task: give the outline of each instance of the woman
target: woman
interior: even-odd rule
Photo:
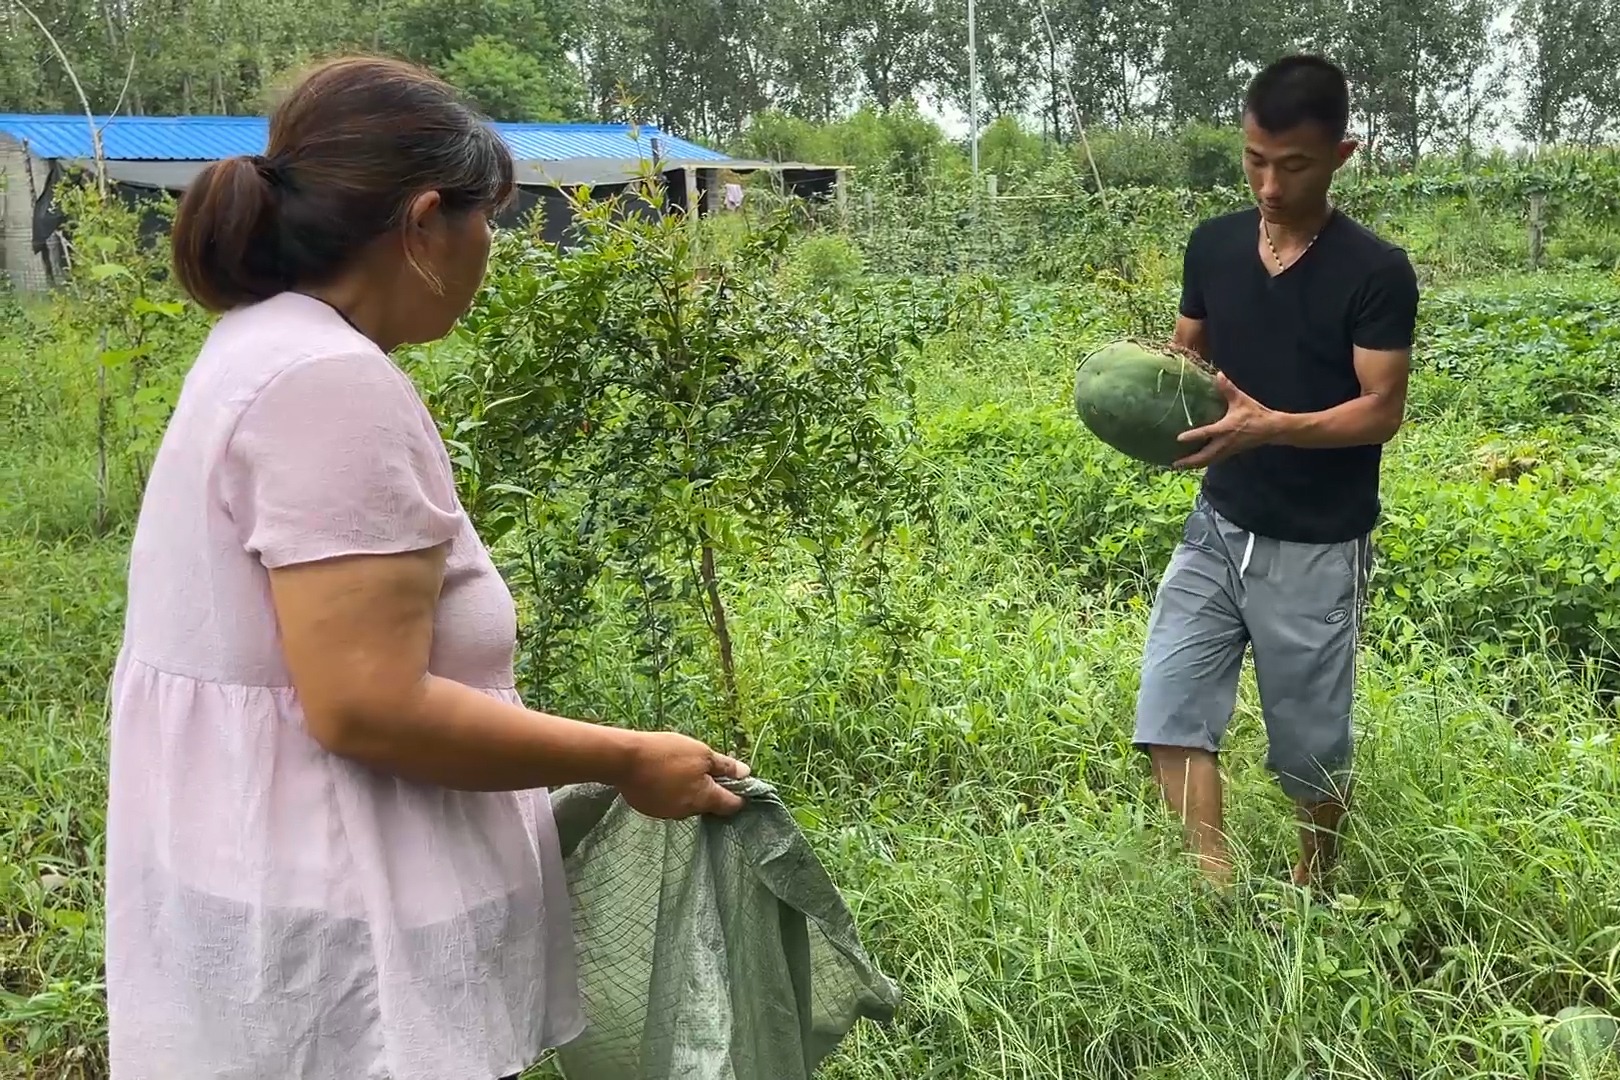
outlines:
[[[126,634],[113,681],[107,888],[111,1075],[117,1080],[487,1080],[513,1075],[581,1030],[565,882],[545,788],[581,780],[615,784],[634,808],[661,818],[736,811],[742,802],[715,779],[747,776],[747,767],[677,733],[634,733],[528,711],[513,691],[513,601],[456,499],[450,463],[432,420],[389,350],[443,336],[469,303],[487,268],[491,215],[512,192],[513,163],[502,141],[441,82],[405,64],[357,58],[321,66],[274,113],[266,156],[222,161],[202,172],[183,198],[172,235],[177,280],[204,307],[222,314],[188,376],[151,476],[133,543]]]

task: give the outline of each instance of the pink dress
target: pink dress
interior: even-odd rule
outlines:
[[[546,792],[467,793],[400,780],[330,754],[311,739],[281,655],[266,569],[348,553],[399,552],[449,542],[448,565],[432,643],[430,671],[514,702],[515,611],[510,594],[457,500],[446,448],[412,384],[386,355],[323,302],[290,292],[220,318],[190,372],[151,474],[131,552],[125,637],[112,682],[106,957],[112,1080],[491,1080],[516,1073],[582,1030],[566,885]]]

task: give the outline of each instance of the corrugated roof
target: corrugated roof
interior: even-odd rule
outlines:
[[[679,138],[669,136],[650,126],[633,129],[627,125],[577,124],[498,123],[494,124],[519,160],[564,160],[576,158],[639,159],[652,157],[651,138],[659,137],[662,158],[722,162],[729,160],[727,155]]]
[[[192,116],[183,117],[98,117],[104,154],[111,160],[214,160],[239,154],[251,154],[263,151],[267,137],[267,121],[261,117]],[[85,116],[58,115],[0,114],[0,132],[27,143],[32,154],[44,158],[90,158],[95,156],[88,122]]]
[[[153,117],[121,116],[98,117],[104,153],[109,160],[211,161],[235,155],[263,152],[267,139],[268,123],[265,117],[210,116]],[[519,160],[545,161],[578,158],[638,159],[652,157],[651,138],[659,137],[662,158],[724,162],[731,160],[726,155],[644,126],[634,131],[627,125],[581,124],[497,123],[496,127]],[[94,151],[86,117],[66,115],[0,114],[0,133],[28,143],[31,152],[41,158],[92,158]]]

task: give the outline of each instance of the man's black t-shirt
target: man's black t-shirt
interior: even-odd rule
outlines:
[[[1181,314],[1205,322],[1207,359],[1239,388],[1267,407],[1284,412],[1321,412],[1361,395],[1353,363],[1353,346],[1384,350],[1411,346],[1418,299],[1416,276],[1404,251],[1335,210],[1310,248],[1283,272],[1273,277],[1261,259],[1258,209],[1248,209],[1205,221],[1194,229],[1185,251]],[[1220,514],[1252,533],[1287,541],[1334,544],[1369,532],[1379,516],[1380,445],[1324,449],[1263,445],[1214,463],[1205,470],[1204,495]]]

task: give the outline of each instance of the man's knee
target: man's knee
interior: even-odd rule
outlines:
[[[1348,798],[1353,756],[1352,730],[1347,718],[1341,720],[1334,718],[1319,720],[1301,718],[1292,722],[1281,719],[1269,723],[1267,765],[1276,777],[1280,787],[1296,803],[1307,805],[1344,801]]]
[[[1138,742],[1137,747],[1145,752],[1156,776],[1160,774],[1178,776],[1188,772],[1218,767],[1219,751],[1206,745],[1173,745],[1164,743]]]

